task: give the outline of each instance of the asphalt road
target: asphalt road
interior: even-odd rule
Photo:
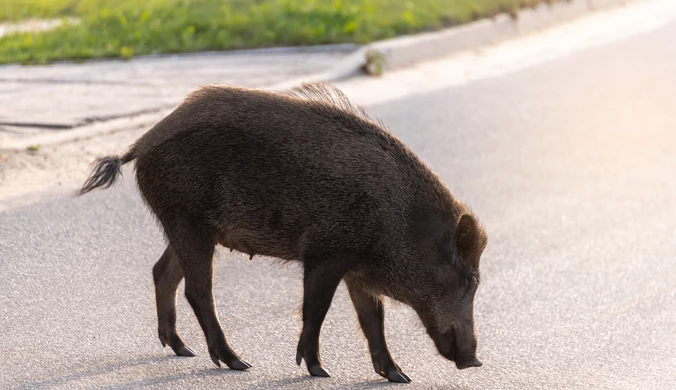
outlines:
[[[461,199],[469,203],[488,229],[490,241],[482,262],[482,284],[477,294],[475,308],[481,368],[460,371],[438,355],[411,310],[401,305],[387,304],[387,332],[394,357],[414,382],[397,388],[531,389],[536,388],[614,389],[676,389],[676,44],[676,23],[656,31],[592,49],[505,76],[415,96],[368,108],[429,164]],[[164,249],[161,233],[135,191],[131,174],[118,187],[81,198],[58,197],[0,214],[0,388],[108,388],[341,389],[390,387],[374,373],[345,289],[341,286],[326,321],[322,336],[322,359],[333,378],[313,379],[293,361],[300,324],[295,312],[300,302],[300,270],[258,257],[252,261],[220,251],[216,260],[216,298],[221,320],[232,346],[255,367],[244,373],[214,368],[198,325],[182,294],[179,300],[178,328],[199,357],[177,358],[157,340],[151,268]]]

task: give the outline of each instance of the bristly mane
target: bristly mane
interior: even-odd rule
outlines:
[[[434,178],[431,193],[442,203],[448,206],[444,209],[454,210],[454,218],[460,218],[467,208],[464,204],[455,198],[434,172],[406,147],[395,135],[391,134],[384,123],[379,119],[369,116],[362,107],[354,103],[340,90],[334,85],[321,82],[314,82],[310,83],[303,83],[285,92],[285,95],[305,101],[310,104],[317,104],[329,106],[355,116],[368,123],[374,125],[382,131],[369,131],[370,136],[377,140],[381,146],[397,156],[396,158],[406,162],[411,167],[416,167],[420,170],[427,171]],[[412,177],[412,180],[421,180],[421,177]]]
[[[312,83],[303,83],[289,90],[286,94],[300,99],[309,100],[328,104],[357,116],[363,119],[373,123],[386,130],[386,127],[380,119],[369,116],[362,107],[352,102],[343,92],[333,85],[321,82],[314,82]]]

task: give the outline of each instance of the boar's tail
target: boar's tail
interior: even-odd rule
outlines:
[[[109,156],[98,159],[93,163],[94,169],[77,195],[82,195],[87,193],[96,188],[100,187],[107,188],[114,184],[121,173],[121,166],[135,159],[135,148],[132,148],[131,150],[122,156]]]

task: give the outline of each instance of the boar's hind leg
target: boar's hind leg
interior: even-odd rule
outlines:
[[[384,310],[382,297],[373,295],[365,291],[358,282],[346,277],[345,281],[352,301],[355,307],[361,327],[368,342],[369,348],[371,354],[375,372],[392,382],[408,383],[412,380],[403,372],[393,359],[386,343],[384,331]]]
[[[230,369],[245,370],[252,366],[242,360],[230,347],[225,337],[216,314],[213,292],[213,258],[215,245],[209,235],[202,232],[192,224],[189,228],[167,230],[167,235],[183,269],[185,276],[185,295],[195,314],[206,338],[211,359],[217,366],[221,366],[220,361],[224,362]]]
[[[195,356],[195,352],[185,344],[176,331],[176,293],[178,286],[184,275],[183,271],[171,246],[168,246],[159,260],[153,268],[153,276],[155,287],[156,300],[158,320],[158,330],[159,338],[163,346],[169,345],[177,356]]]
[[[329,373],[322,367],[319,350],[319,338],[321,327],[332,301],[335,292],[343,276],[347,272],[345,259],[337,258],[304,258],[304,291],[302,315],[303,319],[303,326],[297,349],[296,361],[299,366],[302,360],[305,360],[308,371],[312,376],[329,377]]]

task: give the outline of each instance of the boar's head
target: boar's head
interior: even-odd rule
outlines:
[[[416,248],[418,261],[413,277],[415,285],[410,288],[406,300],[415,310],[440,353],[445,357],[455,363],[458,369],[482,366],[476,356],[477,340],[475,334],[473,312],[474,297],[480,282],[479,271],[480,258],[487,243],[486,233],[472,214],[463,214],[455,226],[440,221],[430,223],[430,219],[426,217],[425,228],[419,231]]]

